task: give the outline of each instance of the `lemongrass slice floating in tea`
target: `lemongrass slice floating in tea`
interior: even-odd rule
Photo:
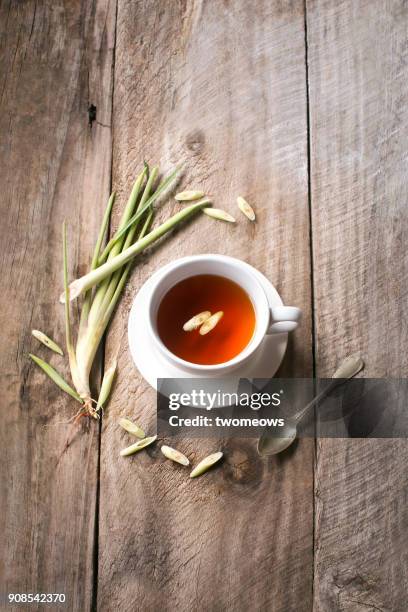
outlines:
[[[201,326],[199,331],[200,335],[205,335],[211,331],[213,329],[214,329],[224,315],[223,311],[218,311],[206,320]]]
[[[216,219],[219,220],[234,223],[236,222],[235,218],[224,210],[215,208],[204,208],[203,211],[206,215]]]
[[[56,343],[44,333],[38,330],[32,330],[32,335],[39,341],[47,347],[56,353],[60,354],[61,356],[63,355],[63,351],[62,350],[57,343]]]
[[[178,201],[190,201],[197,200],[203,197],[204,197],[204,192],[201,191],[187,190],[176,194],[175,199]]]
[[[185,455],[178,451],[177,450],[165,445],[161,446],[161,450],[164,456],[169,459],[182,465],[187,466],[191,463],[189,461],[188,459]]]
[[[157,439],[157,435],[145,438],[126,448],[121,450],[120,453],[121,456],[129,456],[141,450],[150,445]]]
[[[194,468],[190,474],[190,478],[194,478],[199,476],[203,474],[207,471],[223,457],[223,453],[219,451],[210,455],[205,458]]]
[[[211,312],[209,311],[204,311],[194,316],[186,322],[183,326],[183,330],[187,332],[193,331],[197,329],[199,327],[207,320],[211,317]]]
[[[145,439],[145,432],[136,424],[129,419],[125,418],[120,418],[119,421],[119,425],[129,433],[141,439]]]
[[[251,221],[255,221],[255,213],[253,209],[250,205],[243,197],[239,196],[237,199],[237,203],[239,208],[244,215]]]

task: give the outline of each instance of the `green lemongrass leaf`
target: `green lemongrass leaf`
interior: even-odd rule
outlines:
[[[47,347],[56,353],[60,354],[61,356],[63,355],[63,351],[62,350],[57,343],[56,343],[44,333],[38,330],[32,330],[32,335],[39,341]]]
[[[154,183],[157,177],[158,173],[158,167],[156,166],[150,171],[148,180],[147,180],[145,188],[137,208],[136,211],[141,210],[144,206],[149,197]],[[129,229],[123,246],[123,250],[129,247],[132,243],[138,227],[139,222],[142,217],[139,217],[135,222]]]
[[[110,395],[111,390],[117,366],[116,359],[110,368],[106,370],[103,377],[101,388],[97,403],[96,410],[97,411],[104,406],[108,399]]]
[[[120,254],[109,260],[104,264],[80,278],[72,282],[69,287],[69,296],[71,300],[76,298],[82,293],[99,283],[126,264],[133,258],[180,223],[200,210],[209,205],[209,200],[204,200],[200,202],[186,207],[180,211],[156,228],[152,230],[145,236],[126,249]],[[68,298],[65,292],[60,299],[63,302]]]
[[[105,332],[117,303],[125,285],[131,266],[130,262],[125,268],[116,287],[112,297],[105,312],[100,312],[97,319],[93,324],[86,337],[86,341],[82,347],[79,357],[81,366],[85,371],[90,371],[94,359],[99,345]]]
[[[122,215],[119,225],[119,229],[125,225],[133,213],[135,208],[141,187],[146,173],[148,173],[148,167],[145,167],[136,180],[129,198],[124,212]],[[111,279],[106,279],[98,288],[93,299],[89,314],[89,325],[92,327],[102,307],[106,294],[111,286]],[[119,254],[122,250],[124,238],[116,243],[113,247],[107,254],[109,259],[110,259]],[[117,282],[118,278],[113,279],[113,292]],[[103,254],[98,262],[98,265],[102,263],[103,259]]]
[[[138,239],[140,239],[144,237],[148,231],[149,231],[154,214],[153,208],[151,208],[146,218],[146,220],[139,235]]]
[[[129,264],[129,269],[121,283],[120,288],[120,292],[116,294],[117,287],[122,277],[123,271],[122,269],[117,270],[110,278],[109,285],[107,290],[102,301],[98,310],[98,317],[106,316],[105,315],[114,296],[116,293],[115,305],[117,301],[124,286],[128,273],[130,270],[131,264]],[[150,226],[153,216],[153,210],[151,209],[141,230],[139,234],[138,239],[143,238],[147,232]]]
[[[122,229],[127,223],[133,214],[135,210],[138,197],[146,174],[149,178],[149,169],[146,163],[143,169],[136,179],[135,183],[119,223],[118,229]]]
[[[149,167],[145,162],[145,167],[136,180],[124,212],[119,223],[118,228],[111,240],[109,241],[99,259],[99,265],[106,261],[107,258],[111,258],[117,255],[122,250],[128,223],[132,216],[140,207],[140,201],[137,205],[137,201],[145,176],[147,176],[147,182],[141,199],[142,200],[147,188],[149,192],[156,176],[158,172],[158,167],[156,166],[150,171]],[[120,235],[118,234],[124,230]]]
[[[101,306],[98,311],[98,315],[93,324],[88,329],[88,333],[80,349],[77,348],[77,354],[81,364],[87,372],[91,368],[96,352],[108,325],[118,301],[123,291],[128,276],[132,266],[132,261],[122,269],[118,270],[115,274],[110,277],[110,285]],[[153,216],[153,210],[150,210],[145,222],[139,234],[139,238],[142,238],[148,230]],[[117,277],[120,280],[116,283]],[[114,289],[113,295],[112,288]]]
[[[150,445],[157,439],[157,435],[149,437],[140,440],[134,444],[120,451],[120,455],[123,456],[129,456],[137,452]]]
[[[73,344],[71,332],[70,311],[69,305],[66,300],[70,298],[70,290],[68,284],[68,267],[66,223],[64,220],[63,227],[63,257],[64,279],[65,312],[66,344],[72,380],[77,391],[81,397],[90,397],[89,380],[89,371],[79,371],[76,356],[75,349]]]
[[[130,226],[131,226],[148,210],[149,206],[153,204],[158,198],[167,188],[173,181],[180,171],[180,168],[176,168],[158,187],[156,191],[152,195],[145,203],[143,207],[138,210],[133,217],[131,217],[126,225],[118,231],[115,235],[109,242],[101,256],[100,260],[104,261],[108,252],[109,252],[115,243],[123,236]]]
[[[97,267],[101,247],[110,219],[112,209],[116,195],[114,191],[110,197],[107,204],[98,236],[95,246],[90,269],[92,270]],[[92,295],[90,291],[85,293],[80,319],[78,335],[78,340],[82,337],[86,328],[87,323],[92,301]]]
[[[97,323],[92,327],[92,332],[89,336],[87,355],[88,368],[92,364],[96,351],[111,318],[117,303],[122,293],[132,266],[131,260],[125,267],[117,271],[111,278],[112,285],[106,294],[98,315],[99,317]],[[153,210],[151,210],[139,235],[139,239],[143,237],[149,229],[153,216]],[[115,287],[115,282],[119,276],[119,280]],[[112,296],[111,290],[114,286],[114,291]]]
[[[38,365],[59,388],[68,394],[75,399],[80,403],[83,404],[83,401],[79,395],[62,377],[52,366],[43,360],[36,356],[30,353],[29,355],[32,360]]]
[[[65,306],[65,318],[66,340],[67,351],[71,361],[71,357],[74,353],[74,349],[72,341],[70,319],[70,310],[68,302],[69,300],[70,291],[68,283],[68,268],[67,245],[67,240],[66,223],[64,220],[63,225],[63,264],[64,284]]]
[[[110,197],[106,208],[104,214],[101,225],[99,234],[96,242],[91,264],[91,270],[95,269],[98,265],[100,251],[105,234],[110,220],[112,208],[115,201],[116,195],[114,191]]]

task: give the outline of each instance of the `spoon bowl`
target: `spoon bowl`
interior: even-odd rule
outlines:
[[[284,427],[280,429],[280,433],[279,437],[272,437],[266,429],[258,439],[257,449],[259,456],[265,456],[274,455],[284,451],[287,448],[294,442],[297,434],[297,428],[295,423],[286,421]]]

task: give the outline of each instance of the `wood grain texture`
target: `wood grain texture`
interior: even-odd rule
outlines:
[[[63,344],[63,313],[57,299],[62,285],[62,220],[67,218],[69,229],[70,273],[76,276],[89,262],[89,256],[108,195],[111,164],[111,106],[112,58],[115,6],[107,1],[85,2],[2,2],[0,9],[1,45],[0,117],[1,149],[0,180],[2,192],[0,237],[1,249],[0,331],[1,337],[0,367],[2,388],[0,449],[2,460],[2,492],[0,496],[0,532],[5,535],[1,549],[2,592],[65,593],[67,610],[90,610],[93,592],[93,555],[97,477],[98,427],[83,424],[67,451],[62,453],[70,428],[65,423],[77,410],[77,403],[66,397],[28,359],[28,352],[35,352],[68,376],[65,361],[37,343],[29,334],[33,327],[41,329]],[[87,108],[92,103],[97,107],[97,121],[89,127]]]
[[[182,161],[185,168],[183,187],[202,188],[213,197],[214,204],[240,217],[235,203],[237,195],[244,195],[255,207],[259,220],[254,226],[242,217],[235,228],[202,216],[164,241],[151,256],[139,260],[109,336],[107,362],[119,351],[119,375],[114,395],[105,416],[102,435],[98,601],[100,610],[126,610],[143,609],[212,610],[239,610],[310,611],[312,595],[313,481],[313,443],[304,440],[287,456],[264,463],[257,458],[253,441],[225,441],[226,463],[203,478],[189,482],[188,471],[165,461],[157,446],[127,460],[119,457],[119,449],[129,443],[129,437],[117,425],[118,416],[131,415],[150,433],[155,427],[155,393],[141,380],[132,363],[125,336],[127,317],[134,294],[158,267],[180,256],[205,252],[225,253],[241,258],[258,267],[277,287],[286,302],[300,305],[304,311],[303,324],[294,336],[283,372],[287,375],[310,375],[312,370],[311,339],[305,61],[303,2],[193,2],[160,3],[145,0],[137,3],[119,2],[115,70],[113,183],[123,204],[143,159],[161,163],[164,172]],[[184,440],[179,447],[196,461],[215,448],[213,442]],[[179,204],[170,201],[159,211],[159,220],[178,210]]]
[[[317,341],[317,371],[320,376],[330,375],[338,362],[348,353],[360,351],[366,360],[365,376],[393,377],[407,376],[408,257],[406,247],[408,232],[406,181],[408,118],[407,42],[406,31],[408,8],[404,1],[387,2],[362,0],[333,2],[309,0],[307,4],[307,18],[311,131],[312,226],[313,230],[315,317]],[[317,446],[315,548],[315,609],[320,611],[335,610],[359,611],[369,609],[403,612],[408,598],[407,551],[408,538],[407,481],[408,452],[405,440],[320,440]]]

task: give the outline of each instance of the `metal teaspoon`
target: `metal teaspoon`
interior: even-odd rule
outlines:
[[[300,411],[296,413],[288,419],[285,419],[285,425],[280,431],[283,436],[275,437],[268,436],[267,429],[262,433],[258,441],[257,449],[260,456],[266,456],[278,454],[290,446],[296,438],[297,434],[297,426],[308,411],[324,398],[337,386],[343,383],[347,379],[354,377],[357,373],[363,369],[364,363],[360,356],[356,355],[346,357],[332,377],[332,382],[324,389],[308,404]]]

